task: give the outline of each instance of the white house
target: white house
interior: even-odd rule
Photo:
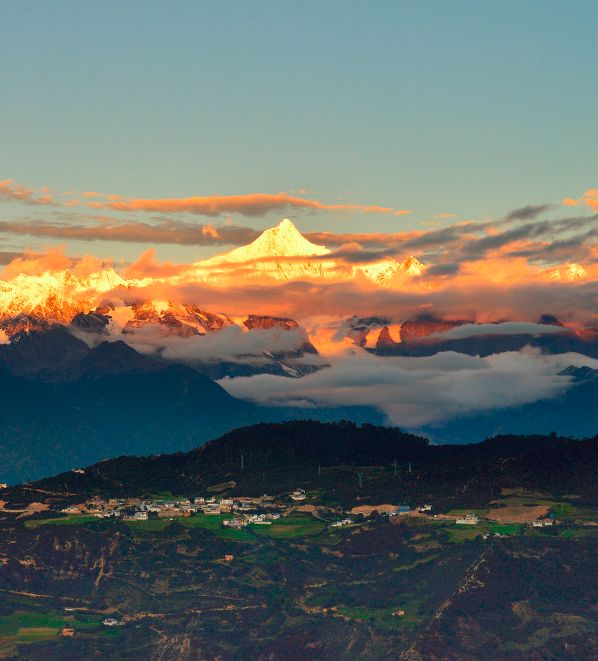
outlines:
[[[479,518],[475,514],[471,513],[464,516],[466,517],[456,519],[455,523],[458,525],[477,525],[479,522]]]

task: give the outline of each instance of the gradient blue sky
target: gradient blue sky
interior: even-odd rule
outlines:
[[[455,213],[461,219],[499,217],[512,208],[561,200],[598,185],[598,37],[598,2],[527,0],[491,2],[286,2],[281,0],[252,2],[92,2],[59,0],[3,3],[0,30],[1,69],[0,176],[33,187],[48,186],[57,191],[91,190],[137,197],[166,197],[302,190],[321,201],[373,204],[413,210],[408,216],[319,213],[294,214],[303,230],[358,231],[394,231],[419,227],[438,213]],[[99,243],[95,252],[126,257],[139,252],[141,247]],[[13,220],[35,212],[4,202],[0,217]],[[234,221],[263,228],[279,219],[275,216]],[[164,258],[202,251],[161,246]],[[9,244],[36,246],[53,242],[18,238]],[[75,252],[86,247],[73,242],[68,248]]]

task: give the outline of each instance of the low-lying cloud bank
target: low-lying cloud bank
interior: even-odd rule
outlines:
[[[440,333],[433,334],[430,338],[441,340],[460,339],[478,336],[513,335],[538,335],[560,333],[568,330],[559,326],[535,323],[517,322],[503,322],[501,323],[465,324]]]
[[[598,361],[578,354],[543,355],[531,348],[522,351],[497,354],[483,358],[448,352],[425,358],[379,357],[362,350],[354,350],[331,358],[329,367],[298,379],[294,379],[264,374],[250,377],[224,378],[219,383],[233,396],[271,406],[301,406],[305,407],[366,405],[377,407],[386,413],[389,423],[411,429],[473,413],[519,405],[545,398],[556,397],[571,386],[571,378],[558,373],[570,365],[598,368]]]
[[[157,352],[166,360],[191,364],[198,363],[213,363],[226,362],[259,364],[269,362],[268,355],[292,353],[300,350],[307,337],[302,329],[294,329],[284,330],[280,328],[253,330],[244,330],[238,325],[226,327],[218,331],[187,337],[177,337],[158,327],[153,326],[137,329],[132,333],[128,333],[123,337],[116,332],[111,339],[124,339],[127,343],[138,351],[151,354]],[[317,355],[303,357],[302,362],[323,365],[325,361]]]
[[[245,284],[241,280],[236,288],[225,288],[203,283],[180,284],[177,288],[159,283],[149,288],[130,293],[139,297],[180,302],[195,302],[210,310],[217,310],[236,315],[241,311],[256,314],[286,316],[301,320],[324,314],[341,317],[362,316],[384,316],[396,322],[417,314],[430,311],[449,319],[470,319],[479,322],[491,322],[503,319],[535,321],[543,314],[553,314],[563,322],[571,320],[581,324],[595,325],[597,319],[598,281],[576,284],[564,282],[543,282],[505,286],[499,283],[465,281],[436,288],[410,287],[395,290],[383,289],[367,283],[322,283],[294,281],[266,286]]]

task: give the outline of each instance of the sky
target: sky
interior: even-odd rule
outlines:
[[[594,1],[412,2],[201,2],[25,1],[3,4],[0,28],[0,145],[0,181],[10,181],[0,193],[0,229],[0,250],[8,255],[60,245],[70,255],[92,254],[129,263],[154,244],[160,259],[187,261],[222,251],[222,245],[179,245],[148,240],[107,241],[98,230],[92,239],[24,233],[23,227],[52,223],[62,227],[155,224],[177,235],[177,223],[262,229],[289,215],[303,232],[358,233],[396,233],[436,229],[466,221],[489,222],[528,205],[556,205],[546,209],[549,218],[563,216],[562,199],[578,200],[598,186],[597,140],[598,6]],[[256,194],[318,201],[310,207],[241,199],[242,212],[223,198]],[[130,200],[179,200],[191,197],[217,200],[217,208],[197,204],[189,211],[172,205],[149,205]],[[598,209],[582,202],[574,211],[585,217]]]
[[[161,311],[167,304],[199,304],[206,311],[223,312],[239,323],[205,336],[165,336],[159,327],[141,328],[125,335],[132,347],[176,360],[242,361],[304,340],[304,332],[243,331],[246,314],[288,316],[298,321],[321,354],[307,358],[327,367],[296,380],[269,374],[223,380],[231,394],[267,403],[379,405],[393,424],[422,425],[477,411],[554,396],[571,386],[571,378],[560,373],[568,365],[596,367],[596,361],[576,354],[546,356],[528,349],[482,358],[443,353],[431,358],[377,357],[354,345],[347,321],[355,315],[379,319],[372,337],[386,324],[397,339],[403,320],[429,312],[458,323],[476,322],[475,332],[560,332],[560,327],[537,326],[543,314],[553,315],[587,339],[598,327],[598,4],[595,0],[161,1],[24,0],[3,3],[0,21],[0,279],[3,305],[8,315],[22,311],[24,291],[53,296],[51,271],[70,268],[81,280],[60,293],[72,297],[83,310],[111,304],[114,340],[135,316],[132,300],[154,301]],[[287,216],[309,240],[325,248],[303,270],[305,258],[273,259],[271,255],[237,261],[201,261],[251,242]],[[127,281],[91,277],[113,265]],[[364,274],[391,273],[383,283]],[[458,327],[453,333],[472,333],[471,323]]]

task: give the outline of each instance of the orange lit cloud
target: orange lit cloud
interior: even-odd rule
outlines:
[[[167,262],[158,262],[156,258],[156,252],[154,248],[150,248],[141,255],[137,261],[129,265],[125,270],[125,276],[128,278],[138,279],[151,278],[166,278],[179,275],[189,269],[190,265],[180,264],[174,264]]]
[[[207,237],[211,237],[212,239],[221,240],[221,237],[218,231],[212,224],[207,224],[202,227],[202,235]]]
[[[36,189],[26,187],[10,179],[0,181],[0,198],[29,204],[46,205],[56,204],[54,197],[60,200],[58,204],[71,207],[82,203],[78,199],[66,199],[78,195],[86,200],[97,198],[97,201],[87,201],[83,203],[86,207],[109,209],[116,211],[137,212],[135,211],[153,212],[180,213],[184,212],[209,216],[219,216],[224,214],[235,213],[248,216],[258,216],[271,212],[292,209],[302,209],[327,212],[357,212],[367,214],[383,214],[401,216],[410,213],[410,210],[393,208],[387,206],[344,203],[330,204],[284,192],[272,194],[266,193],[255,193],[236,195],[193,196],[181,198],[130,198],[114,194],[103,194],[93,190],[78,193],[71,191],[53,196],[48,186]]]
[[[47,271],[54,270],[63,270],[69,268],[73,265],[73,260],[64,254],[63,250],[59,248],[51,249],[44,253],[27,253],[12,260],[3,270],[1,276],[5,280],[9,280],[21,274],[34,275]]]
[[[269,284],[240,279],[235,287],[223,286],[206,283],[183,282],[173,285],[165,281],[158,281],[146,287],[130,290],[129,295],[142,299],[167,300],[179,303],[196,303],[209,310],[216,310],[235,316],[251,313],[276,316],[288,316],[301,321],[323,316],[350,318],[356,314],[365,317],[383,315],[396,322],[425,311],[432,311],[449,319],[469,319],[481,322],[501,321],[505,319],[535,321],[544,313],[554,314],[563,321],[591,325],[596,323],[595,299],[598,294],[598,283],[594,281],[585,284],[543,280],[537,270],[534,278],[524,281],[531,272],[526,270],[519,283],[507,276],[487,278],[488,272],[481,263],[472,265],[463,274],[433,287],[411,284],[400,289],[386,289],[362,282],[315,282],[297,281]]]
[[[54,204],[54,200],[47,187],[43,187],[38,189],[30,188],[19,184],[10,179],[0,180],[0,199],[19,202],[31,205],[50,205]]]
[[[284,211],[290,209],[307,209],[317,211],[352,212],[387,214],[398,216],[408,214],[409,210],[399,210],[389,207],[374,205],[350,204],[327,204],[317,200],[299,197],[282,192],[274,194],[259,193],[225,196],[195,196],[183,198],[160,198],[156,199],[113,197],[114,199],[101,202],[90,202],[89,206],[96,208],[105,208],[122,211],[168,212],[166,213],[185,212],[209,216],[217,216],[228,213],[237,213],[248,216],[257,216],[274,211]]]
[[[86,224],[69,222],[53,223],[38,220],[0,221],[0,233],[23,235],[61,239],[69,239],[87,241],[112,241],[134,243],[196,245],[238,245],[249,242],[256,238],[258,232],[252,228],[229,225],[218,230],[210,224],[202,225],[176,222],[171,220],[154,223],[133,222],[119,222],[110,218],[97,223]]]
[[[562,200],[562,204],[566,206],[573,207],[584,204],[594,211],[598,211],[598,188],[593,188],[585,191],[585,193],[579,198],[574,198],[568,197]]]

